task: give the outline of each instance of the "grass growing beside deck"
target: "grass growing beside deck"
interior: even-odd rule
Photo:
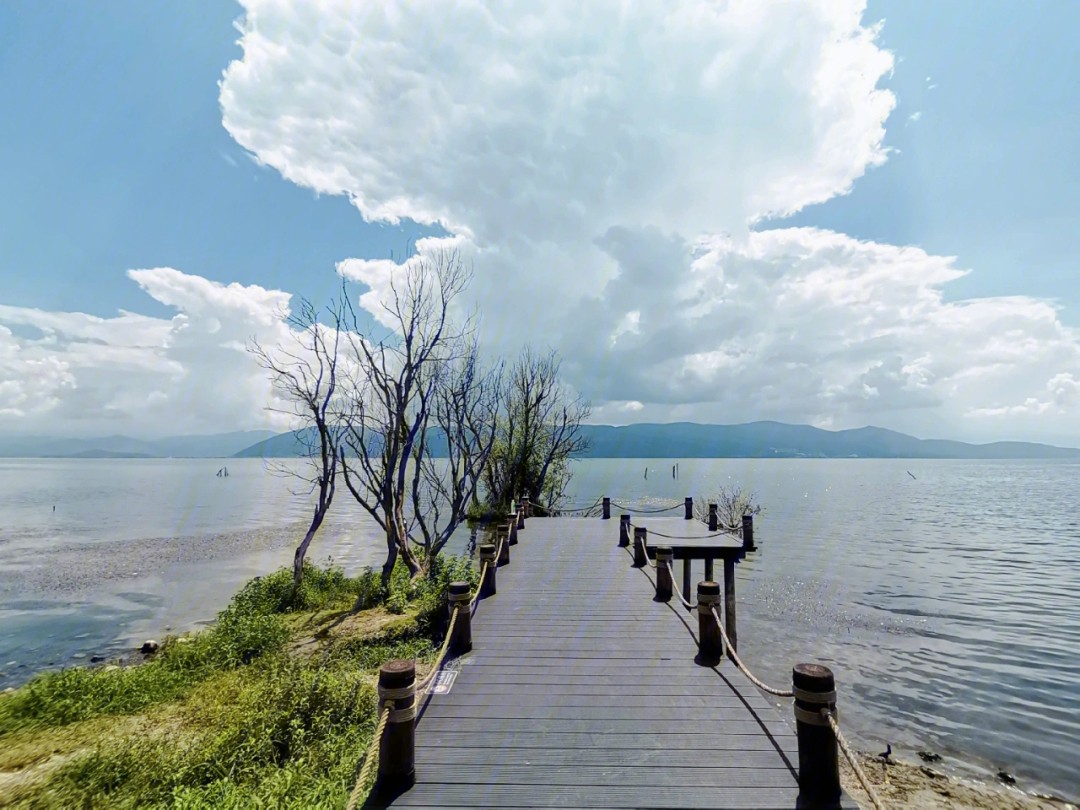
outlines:
[[[449,558],[438,561],[433,579],[415,582],[395,571],[389,594],[383,593],[376,574],[349,578],[336,568],[310,568],[299,594],[293,591],[289,570],[248,582],[211,628],[187,637],[168,637],[157,654],[139,666],[78,668],[44,674],[0,700],[0,806],[22,808],[94,808],[163,807],[186,808],[340,808],[351,790],[360,758],[374,730],[377,670],[386,659],[415,657],[421,665],[433,657],[445,617],[445,584],[454,579],[476,580],[467,560]]]

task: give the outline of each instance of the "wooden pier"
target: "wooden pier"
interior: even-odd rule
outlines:
[[[799,799],[799,746],[794,725],[726,658],[714,665],[699,654],[697,610],[690,612],[677,600],[657,601],[655,567],[635,565],[634,548],[620,546],[620,521],[595,518],[536,518],[526,521],[516,545],[509,545],[509,563],[497,567],[497,594],[479,600],[471,618],[472,651],[445,663],[434,690],[417,703],[415,726],[415,783],[399,789],[375,791],[366,806],[466,810],[470,808],[790,808],[809,806]],[[653,519],[649,524],[705,536],[703,523]],[[841,806],[856,807],[845,795]]]

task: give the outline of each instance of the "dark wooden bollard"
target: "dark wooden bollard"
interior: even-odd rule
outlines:
[[[523,520],[531,517],[531,510],[530,497],[529,495],[525,495],[522,502],[523,508]]]
[[[647,530],[643,527],[634,527],[634,546],[633,567],[644,568],[647,564],[646,544],[647,542]]]
[[[754,536],[753,515],[744,515],[742,518],[742,533],[744,550],[749,551],[756,551],[756,547],[754,541]]]
[[[509,542],[510,545],[514,545],[518,544],[518,526],[516,514],[512,513],[510,515],[510,523],[508,524]]]
[[[380,708],[388,699],[394,702],[380,745],[378,776],[375,789],[380,795],[395,794],[412,786],[415,781],[415,662],[411,660],[391,660],[380,668],[378,688]]]
[[[840,807],[841,790],[839,774],[838,744],[827,720],[819,712],[826,706],[835,714],[836,710],[834,674],[830,669],[822,665],[801,663],[793,668],[794,711],[796,722],[799,759],[799,807],[819,809]]]
[[[723,561],[724,575],[724,611],[725,629],[732,649],[737,653],[736,601],[735,590],[735,560],[726,557]]]
[[[454,654],[464,654],[472,650],[470,599],[471,601],[470,583],[462,581],[449,583],[447,594],[448,612],[449,618],[453,618],[454,611],[457,610],[457,617],[455,621],[449,646],[449,650]]]
[[[523,503],[522,505],[519,505],[517,514],[516,519],[516,525],[519,530],[523,529],[525,525],[525,519],[526,509]]]
[[[609,497],[604,497],[602,500],[602,518],[606,520],[610,519],[611,514],[610,510],[611,502]]]
[[[630,514],[624,514],[620,516],[620,522],[619,547],[627,547],[630,543],[629,537],[630,531]]]
[[[671,600],[673,591],[672,584],[673,551],[671,547],[656,547],[657,572],[656,577],[656,600],[666,602]]]
[[[693,497],[686,497],[684,500],[684,512],[685,510],[684,518],[687,520],[691,520],[693,517]]]
[[[708,507],[709,511],[708,518],[708,527],[710,531],[715,532],[718,530],[718,513],[717,511],[718,507],[716,503],[709,503]]]
[[[723,649],[719,626],[711,608],[719,607],[720,599],[720,590],[718,582],[704,581],[697,584],[697,593],[699,624],[699,663],[710,666],[717,664],[721,660]]]
[[[498,566],[508,565],[510,561],[510,552],[508,538],[509,528],[505,526],[499,526],[496,531],[496,540],[499,549]]]
[[[481,567],[485,572],[480,584],[480,590],[481,598],[486,598],[497,594],[496,581],[496,573],[497,569],[496,556],[496,547],[492,544],[485,544],[480,546],[479,551]],[[484,568],[484,563],[488,564]]]

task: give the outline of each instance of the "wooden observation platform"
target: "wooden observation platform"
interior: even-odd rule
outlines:
[[[497,592],[476,602],[470,620],[471,651],[446,660],[430,691],[418,701],[412,722],[414,774],[396,777],[380,763],[380,783],[366,806],[466,810],[473,808],[737,808],[856,807],[836,786],[822,804],[800,788],[800,745],[795,726],[727,657],[714,656],[701,646],[698,608],[688,609],[680,598],[662,601],[657,589],[658,570],[630,545],[620,546],[621,521],[592,518],[538,518],[518,522],[516,546],[507,537],[510,561],[497,567]],[[650,556],[674,554],[683,542],[681,559],[709,559],[701,549],[712,548],[731,570],[730,594],[733,601],[734,561],[754,547],[736,534],[720,538],[698,521],[652,517],[636,528],[653,531],[643,549]],[[836,767],[835,742],[823,749],[826,769]],[[726,629],[735,630],[733,609]],[[394,755],[384,742],[382,757]],[[720,607],[719,587],[712,603]]]

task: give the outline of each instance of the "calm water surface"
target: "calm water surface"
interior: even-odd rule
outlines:
[[[738,566],[740,654],[764,679],[783,686],[797,661],[825,662],[837,672],[845,727],[868,748],[932,749],[967,767],[1006,768],[1028,788],[1045,787],[1074,799],[1080,795],[1080,466],[1075,463],[887,460],[680,460],[680,479],[671,480],[671,460],[588,460],[578,464],[570,498],[584,504],[606,493],[623,502],[704,497],[720,483],[754,489],[766,511],[756,522],[759,552]],[[35,668],[80,662],[72,658],[209,620],[245,578],[290,561],[293,538],[279,528],[307,517],[310,503],[293,481],[269,474],[258,461],[229,461],[229,479],[214,477],[222,462],[211,460],[0,460],[0,684],[23,682]],[[382,551],[368,521],[344,501],[327,536],[316,540],[313,557],[332,556],[349,570],[382,562]],[[32,574],[55,559],[61,568],[85,559],[87,568],[129,565],[133,571],[72,588],[63,578],[46,586]],[[210,533],[224,538],[209,543],[206,557],[184,551]]]

